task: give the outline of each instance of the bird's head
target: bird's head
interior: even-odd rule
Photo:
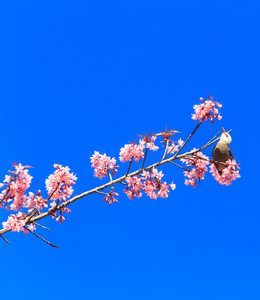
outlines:
[[[231,143],[232,139],[230,135],[226,132],[225,131],[223,127],[222,126],[222,130],[223,132],[220,138],[220,141],[224,142],[228,145]]]

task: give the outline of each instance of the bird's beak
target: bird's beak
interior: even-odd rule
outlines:
[[[225,132],[225,130],[222,126],[222,130],[224,134]]]

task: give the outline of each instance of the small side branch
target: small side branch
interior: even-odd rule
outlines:
[[[170,162],[170,163],[186,171],[190,171],[190,170],[179,165],[171,161]]]
[[[173,159],[177,157],[177,156],[184,147],[188,142],[190,139],[195,133],[202,123],[203,122],[199,122],[195,129],[193,131],[189,136],[182,146],[181,147],[173,157]]]
[[[11,243],[5,238],[1,235],[0,235],[2,239],[5,239],[3,240],[9,244]]]
[[[50,229],[38,223],[34,222],[34,224],[43,228],[49,231],[50,231]]]
[[[123,177],[127,177],[130,171],[130,170],[132,163],[132,158],[131,161],[130,161],[128,169],[126,175]]]
[[[25,226],[24,228],[34,235],[42,240],[49,245],[56,248],[59,248],[59,246],[53,244],[48,241],[42,237],[32,231],[27,227]]]
[[[148,148],[146,148],[146,149],[143,161],[141,168],[142,171],[144,166],[144,165],[148,151]]]

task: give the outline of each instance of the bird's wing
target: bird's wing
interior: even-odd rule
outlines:
[[[218,144],[216,144],[213,149],[212,152],[212,156],[213,158],[213,154],[215,149],[217,145]]]

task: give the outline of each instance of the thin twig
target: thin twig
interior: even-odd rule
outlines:
[[[141,165],[141,169],[142,171],[145,161],[148,151],[148,148],[146,148],[145,154],[143,160],[142,167]]]
[[[123,185],[129,185],[127,183],[120,181],[119,183]]]
[[[49,245],[53,247],[59,248],[59,246],[53,244],[48,241],[42,237],[30,230],[28,227],[24,226],[25,230],[26,229],[31,233],[45,242]]]
[[[191,171],[190,170],[183,167],[171,161],[170,162],[170,163],[176,166],[178,166],[178,167],[183,169],[187,171]]]
[[[127,172],[124,177],[127,177],[129,173],[132,163],[132,157],[130,162],[129,165]]]
[[[5,238],[1,235],[0,234],[1,238],[2,238],[9,244],[11,243]]]
[[[51,194],[47,199],[47,201],[49,201],[53,195],[57,190],[60,184],[59,182],[56,188],[55,188]]]
[[[168,149],[169,143],[169,138],[167,138],[165,150],[163,155],[162,160],[166,158],[166,154]],[[173,148],[169,151],[171,152],[173,149]]]
[[[111,182],[112,181],[113,181],[111,174],[108,169],[108,174]]]
[[[198,124],[193,131],[189,136],[182,146],[181,147],[174,156],[173,159],[176,157],[177,157],[180,152],[184,147],[190,139],[195,133],[202,123],[203,122],[199,122]]]
[[[38,223],[34,222],[34,224],[39,226],[49,231],[50,231],[50,229]]]
[[[209,143],[217,137],[221,132],[221,130],[208,142]]]
[[[96,191],[96,193],[107,195],[109,194],[107,193]]]

